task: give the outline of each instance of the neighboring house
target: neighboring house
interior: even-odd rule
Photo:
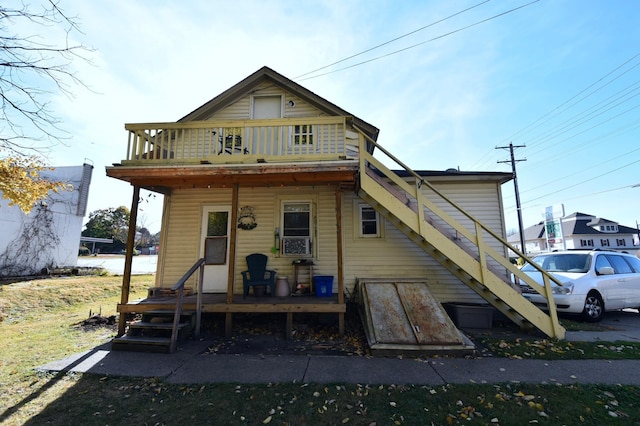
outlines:
[[[52,192],[34,207],[29,214],[24,214],[18,206],[9,206],[9,201],[3,198],[0,202],[0,276],[20,276],[47,273],[51,268],[76,266],[84,215],[86,211],[93,166],[85,164],[81,166],[59,167],[41,172],[41,176],[53,181],[61,181],[70,185],[70,190],[62,190],[57,193]]]
[[[624,226],[616,222],[584,213],[576,212],[561,218],[563,241],[548,242],[544,221],[524,229],[526,254],[534,254],[556,250],[599,249],[626,251],[634,253],[638,250],[639,243],[638,238],[640,231],[635,228]],[[520,250],[521,244],[519,234],[511,235],[507,240]]]
[[[511,179],[511,174],[494,172],[411,171],[376,142],[380,130],[276,72],[266,66],[174,123],[125,124],[129,136],[124,159],[107,169],[107,176],[132,183],[133,189],[130,242],[135,228],[137,202],[140,188],[164,194],[164,206],[156,287],[167,289],[178,283],[188,270],[194,271],[201,257],[205,261],[202,281],[197,273],[188,277],[186,286],[203,295],[202,311],[227,313],[227,333],[234,312],[286,312],[288,329],[294,312],[337,313],[342,333],[347,298],[362,290],[359,285],[370,280],[392,283],[409,279],[424,279],[429,291],[439,302],[490,303],[520,325],[534,325],[549,335],[562,338],[564,331],[552,317],[547,316],[511,287],[509,276],[520,272],[508,262],[500,186]],[[245,257],[252,253],[268,254],[268,267],[295,284],[294,270],[308,274],[310,269],[298,266],[296,259],[311,267],[314,275],[335,277],[331,298],[290,298],[264,303],[244,301],[241,271],[246,270]],[[159,308],[159,303],[122,303],[117,308],[121,314]],[[128,301],[129,279],[125,271],[122,301]],[[373,153],[397,165],[398,170],[390,170]],[[119,336],[125,332],[124,315],[120,315]],[[189,302],[188,309],[196,308],[195,302]]]

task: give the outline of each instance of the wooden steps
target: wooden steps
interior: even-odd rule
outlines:
[[[142,313],[141,319],[129,323],[125,335],[113,339],[112,344],[112,350],[125,351],[156,352],[169,353],[171,346],[171,337],[173,329],[173,320],[175,312],[172,310],[153,310]],[[177,329],[178,339],[183,339],[190,336],[193,328],[194,312],[190,311],[183,311]]]

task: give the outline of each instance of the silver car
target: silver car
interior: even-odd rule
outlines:
[[[605,311],[620,310],[626,308],[640,308],[640,259],[632,255],[620,252],[593,250],[595,251],[578,251],[556,252],[538,255],[531,260],[564,284],[560,286],[552,283],[552,290],[555,303],[558,312],[581,314],[583,319],[590,322],[597,322],[601,320]],[[527,285],[521,285],[522,295],[542,309],[547,308],[546,299]],[[527,263],[521,270],[542,285],[541,273]]]

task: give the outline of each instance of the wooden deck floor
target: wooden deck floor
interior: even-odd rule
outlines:
[[[330,297],[300,296],[278,297],[262,297],[233,295],[232,303],[227,303],[227,294],[212,294],[204,293],[202,297],[202,313],[225,313],[225,334],[230,337],[234,313],[281,313],[286,314],[286,337],[291,338],[293,315],[297,313],[334,313],[338,315],[338,326],[340,335],[344,335],[344,318],[346,311],[346,303],[339,303],[337,294]],[[120,314],[135,313],[141,313],[157,310],[172,310],[176,307],[177,297],[152,297],[118,305],[117,309]],[[190,311],[197,311],[197,295],[190,295],[183,298],[183,310]],[[118,332],[124,333],[124,329]]]
[[[330,297],[301,296],[279,297],[262,297],[234,295],[231,303],[226,303],[226,294],[216,294],[204,293],[202,299],[202,312],[209,313],[225,313],[229,312],[262,313],[278,312],[283,313],[291,312],[328,313],[346,313],[346,304],[339,304],[337,294]],[[177,301],[177,297],[152,297],[118,305],[118,312],[125,313],[138,313],[151,310],[164,309],[173,309]],[[196,310],[197,295],[190,295],[183,298],[183,310]]]

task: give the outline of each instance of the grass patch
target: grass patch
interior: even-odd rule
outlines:
[[[510,340],[485,338],[480,342],[496,356],[514,359],[534,358],[538,359],[555,360],[588,359],[620,360],[627,359],[640,359],[640,343],[636,342],[573,342],[543,339],[526,339],[518,338]]]
[[[37,373],[34,369],[38,366],[105,343],[115,335],[115,327],[82,327],[78,325],[92,313],[114,315],[119,298],[122,276],[90,277],[86,276],[17,282],[0,287],[0,329],[3,345],[0,360],[0,423],[12,425],[33,424],[240,424],[509,424],[627,424],[640,417],[640,386],[610,386],[487,384],[450,385],[436,387],[387,385],[377,386],[335,384],[327,385],[292,383],[249,385],[231,383],[190,386],[169,384],[154,378],[121,378],[93,375]],[[549,347],[568,347],[569,342],[550,342],[536,347],[517,339],[505,340],[502,349],[511,351],[522,348],[536,358],[553,351]],[[611,345],[600,342],[583,351],[593,357],[608,357],[622,347],[622,352],[635,345],[627,342]],[[132,298],[143,297],[154,284],[154,276],[133,276]],[[595,351],[598,346],[603,346],[603,355]],[[571,343],[572,348],[583,344]]]
[[[360,425],[383,424],[497,424],[617,424],[625,424],[640,417],[639,388],[632,386],[569,386],[505,384],[501,385],[447,385],[434,387],[386,385],[378,386],[356,385],[270,384],[258,385],[220,384],[185,386],[169,384],[153,379],[138,379],[86,376],[77,380],[68,391],[38,414],[33,422],[39,424],[176,424],[225,424],[232,425],[287,424],[301,425],[347,424]]]
[[[44,377],[33,370],[38,366],[103,344],[114,336],[116,331],[114,327],[101,327],[85,328],[78,325],[92,313],[100,312],[104,315],[115,315],[122,282],[122,276],[79,276],[25,281],[1,285],[0,290],[0,334],[2,338],[2,355],[0,359],[0,414],[50,382],[48,377]],[[132,276],[131,299],[145,296],[148,288],[153,286],[156,277],[150,275]],[[37,400],[36,407],[56,398],[67,386],[64,379],[54,389],[48,389]],[[14,424],[19,424],[32,413],[39,410],[28,403],[18,414]]]

